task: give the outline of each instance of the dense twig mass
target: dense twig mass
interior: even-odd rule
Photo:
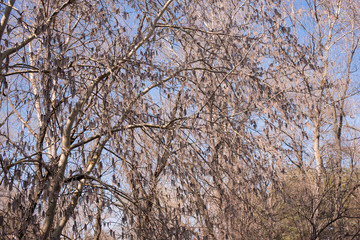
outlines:
[[[242,1],[224,0],[85,0],[39,1],[7,0],[0,3],[1,20],[0,28],[0,234],[2,239],[334,239],[358,239],[360,234],[359,171],[358,151],[359,133],[358,109],[359,85],[358,79],[360,3],[356,0],[301,1],[281,0]]]

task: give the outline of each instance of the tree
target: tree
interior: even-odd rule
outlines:
[[[353,164],[355,152],[353,146],[357,142],[353,136],[359,129],[355,126],[351,126],[352,122],[349,116],[357,111],[351,106],[353,97],[357,95],[357,84],[354,80],[357,73],[354,58],[357,52],[359,40],[359,33],[354,24],[358,16],[357,2],[329,1],[310,1],[304,6],[296,6],[296,2],[291,2],[283,9],[284,13],[288,18],[287,23],[296,38],[286,46],[281,48],[281,53],[276,63],[287,62],[289,66],[283,66],[284,82],[288,100],[294,103],[296,117],[287,123],[293,128],[286,130],[284,140],[286,155],[290,162],[296,166],[297,180],[301,179],[305,183],[302,187],[303,194],[308,197],[308,201],[301,199],[294,200],[294,192],[285,187],[284,192],[292,202],[291,207],[302,206],[303,208],[298,210],[308,223],[304,238],[319,239],[332,237],[339,238],[346,236],[357,236],[358,229],[351,226],[350,222],[358,217],[357,207],[350,210],[352,196],[357,194],[357,171]],[[294,220],[299,224],[301,217]],[[274,72],[279,75],[279,70]]]
[[[1,148],[1,205],[0,210],[1,234],[7,239],[109,239],[317,239],[358,235],[356,223],[359,219],[357,154],[357,123],[349,118],[351,101],[357,96],[354,64],[359,36],[356,24],[359,10],[355,2],[315,1],[300,7],[289,1],[179,1],[122,0],[80,1],[10,1],[1,3],[2,17],[0,28],[1,52],[0,140]],[[343,54],[335,55],[339,48]]]

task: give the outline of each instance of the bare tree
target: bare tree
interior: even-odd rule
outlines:
[[[275,59],[278,65],[287,62],[287,66],[282,64],[282,70],[274,69],[274,74],[282,74],[284,81],[284,91],[287,99],[294,103],[295,111],[294,118],[286,121],[291,128],[286,130],[282,133],[285,146],[284,152],[291,165],[296,166],[296,177],[290,177],[303,182],[300,193],[292,192],[286,187],[284,191],[291,206],[287,210],[296,206],[302,206],[296,210],[300,216],[292,220],[299,228],[297,236],[305,239],[342,238],[346,236],[356,237],[359,229],[351,227],[351,220],[359,217],[357,212],[349,209],[350,200],[357,191],[358,179],[353,163],[353,151],[351,146],[357,143],[352,135],[357,131],[357,127],[352,125],[349,115],[354,110],[350,104],[358,93],[357,84],[354,80],[356,74],[354,58],[359,42],[359,30],[353,23],[359,18],[357,3],[353,2],[333,1],[313,1],[301,6],[291,1],[284,5],[283,14],[287,16],[287,25],[295,37],[292,42],[280,48],[281,52]],[[299,186],[294,182],[288,182],[290,188]],[[300,198],[304,194],[305,198]]]
[[[315,1],[302,5],[287,1],[178,1],[174,0],[152,1],[103,0],[99,1],[10,1],[1,3],[2,18],[0,28],[1,51],[0,142],[1,183],[0,232],[7,239],[231,239],[312,239],[357,237],[359,230],[356,226],[359,216],[358,191],[358,128],[349,115],[358,113],[351,105],[358,95],[355,64],[357,60],[359,7],[355,1]]]

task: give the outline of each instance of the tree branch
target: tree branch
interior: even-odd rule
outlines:
[[[19,50],[25,46],[33,40],[43,32],[45,28],[45,26],[47,26],[54,21],[57,15],[65,8],[70,4],[76,1],[74,0],[68,0],[53,12],[46,22],[42,25],[36,28],[36,29],[33,34],[32,34],[26,38],[26,39],[19,43],[16,43],[15,46],[9,48],[2,52],[0,56],[0,62],[1,62],[7,57],[13,53],[17,52]],[[9,1],[13,1],[15,0],[11,0]]]
[[[11,11],[14,5],[15,1],[16,0],[9,0],[8,4],[6,5],[4,13],[1,19],[0,26],[0,41],[1,41],[4,31],[9,19]]]

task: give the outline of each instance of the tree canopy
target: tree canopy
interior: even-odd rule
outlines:
[[[353,239],[360,237],[360,217],[359,120],[359,78],[360,4],[358,0],[314,0],[310,1],[274,0],[239,1],[227,0],[47,0],[9,0],[0,2],[0,202],[0,235],[5,239]]]

